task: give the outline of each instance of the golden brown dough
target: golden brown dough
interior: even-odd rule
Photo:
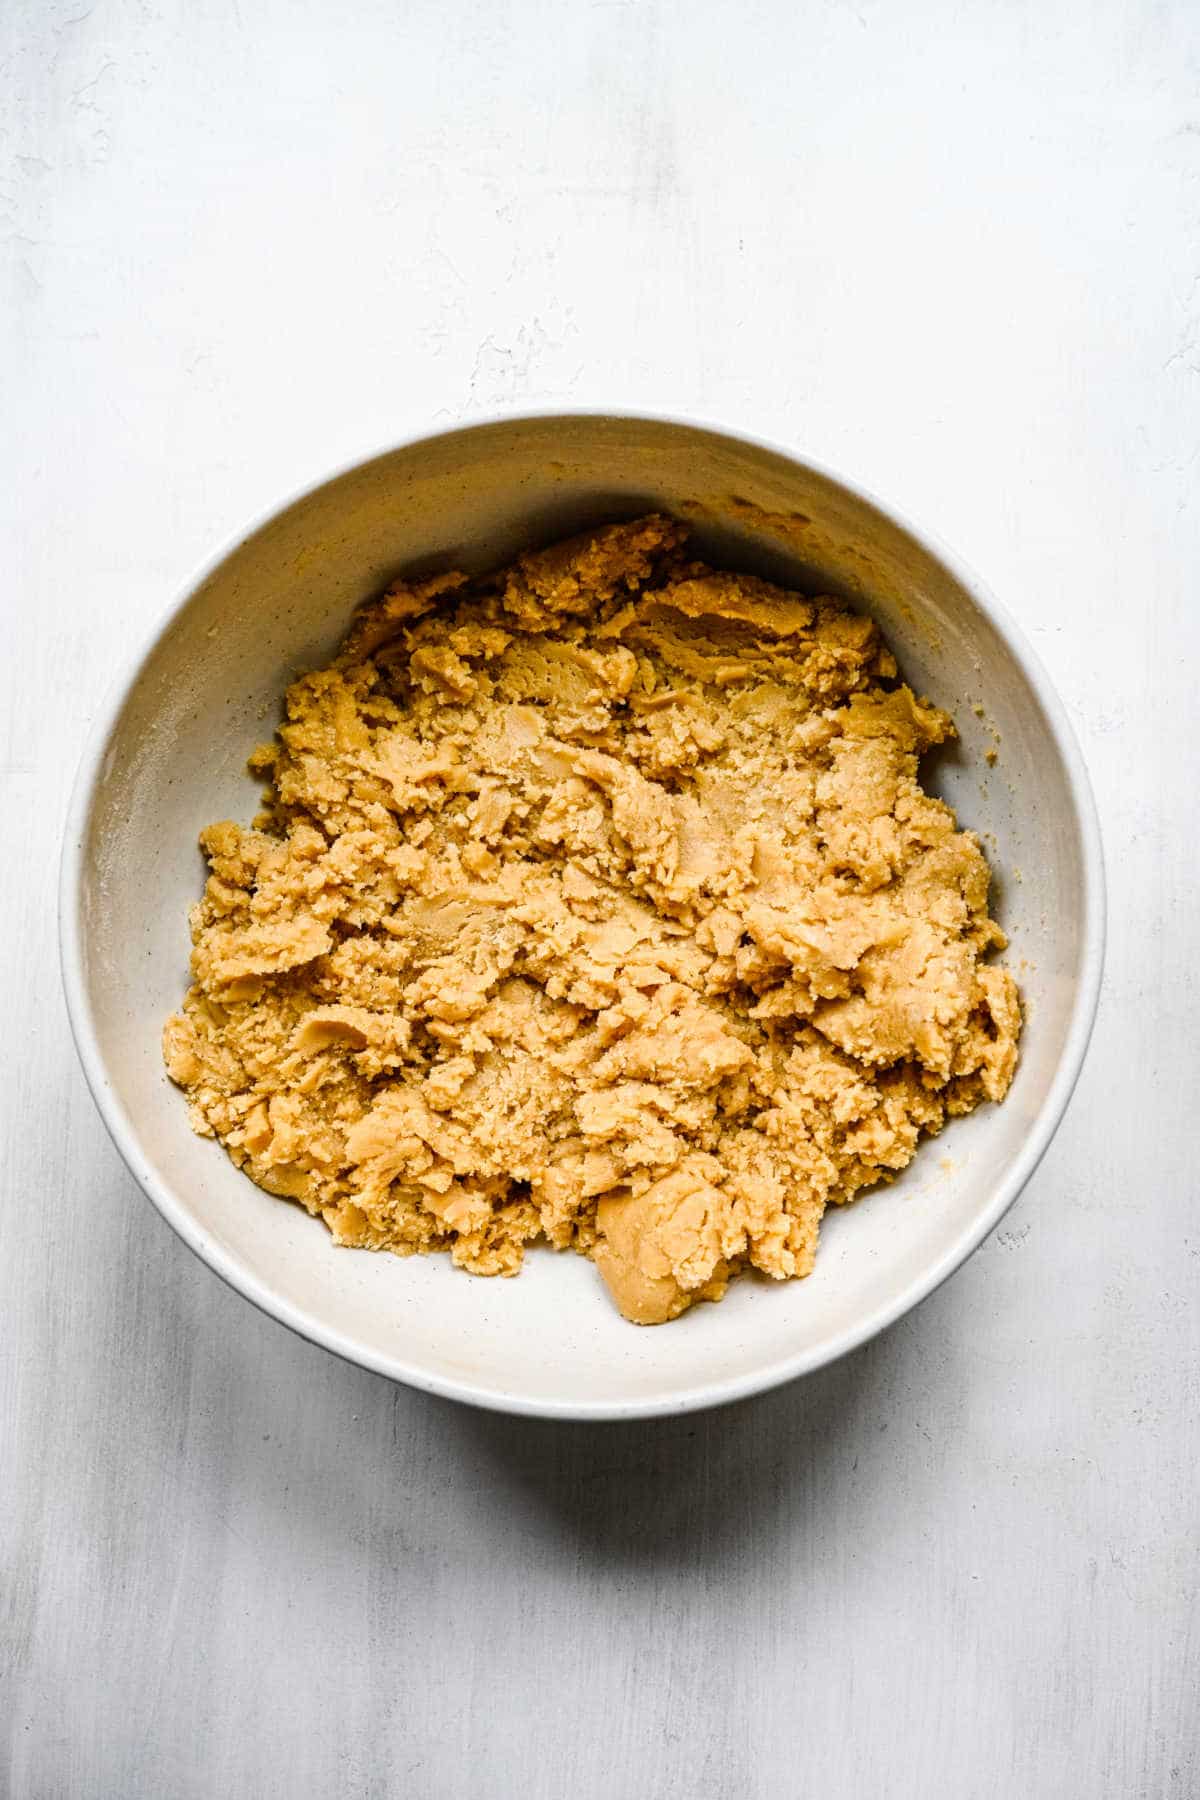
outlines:
[[[456,575],[394,587],[358,615],[338,659],[290,687],[278,740],[251,758],[270,788],[253,830],[219,822],[201,835],[211,874],[192,917],[193,987],[163,1033],[167,1070],[188,1093],[195,1130],[216,1137],[256,1182],[323,1217],[338,1243],[402,1252],[447,1249],[470,1272],[514,1274],[535,1238],[593,1256],[620,1309],[638,1323],[666,1321],[749,1265],[779,1279],[811,1270],[823,1210],[898,1172],[946,1117],[1004,1097],[1015,1066],[1021,1009],[1012,976],[982,959],[1005,939],[987,912],[989,871],[976,839],[918,784],[919,754],[953,734],[949,717],[910,693],[872,623],[841,606],[689,562],[681,527],[653,516],[526,556],[475,585]]]

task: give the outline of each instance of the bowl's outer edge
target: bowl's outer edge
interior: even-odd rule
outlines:
[[[840,473],[777,443],[692,416],[633,408],[523,407],[481,415],[438,432],[423,431],[327,472],[263,514],[207,558],[112,685],[88,736],[69,803],[60,869],[59,932],[61,968],[69,1022],[88,1086],[118,1153],[154,1205],[188,1247],[233,1289],[301,1336],[348,1360],[426,1392],[501,1412],[561,1419],[602,1421],[671,1415],[726,1404],[775,1387],[834,1362],[882,1332],[935,1291],[973,1253],[1003,1218],[1039,1165],[1069,1102],[1083,1065],[1097,1010],[1104,960],[1106,905],[1102,843],[1094,795],[1080,748],[1062,702],[1023,631],[981,578],[936,536]],[[132,1122],[107,1081],[87,992],[79,907],[91,808],[114,729],[140,673],[193,594],[240,545],[279,514],[367,462],[439,437],[490,426],[512,426],[556,418],[624,419],[665,424],[743,444],[802,466],[881,514],[945,567],[986,613],[1027,675],[1048,720],[1069,777],[1083,849],[1084,914],[1080,973],[1063,1055],[1023,1148],[987,1210],[942,1255],[903,1291],[818,1351],[783,1359],[727,1383],[711,1383],[628,1404],[528,1399],[436,1377],[398,1359],[376,1356],[275,1295],[207,1237],[172,1191],[143,1162]]]

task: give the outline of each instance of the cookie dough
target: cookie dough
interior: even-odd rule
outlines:
[[[656,515],[523,556],[495,577],[400,581],[358,614],[336,660],[292,684],[277,741],[255,751],[250,768],[270,785],[254,828],[218,822],[201,835],[211,874],[191,920],[193,985],[163,1034],[167,1070],[188,1095],[194,1129],[217,1138],[257,1184],[322,1216],[338,1244],[407,1253],[444,1250],[472,1273],[514,1275],[535,1240],[590,1255],[625,1317],[647,1325],[671,1319],[748,1268],[782,1280],[811,1271],[823,1211],[898,1172],[947,1117],[1004,1097],[1016,1062],[1021,1007],[1011,974],[984,959],[1005,940],[988,911],[989,869],[976,839],[918,782],[919,755],[954,734],[949,716],[910,692],[872,622],[830,599],[813,599],[691,560],[682,526]]]

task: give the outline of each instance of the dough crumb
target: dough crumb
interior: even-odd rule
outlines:
[[[210,873],[192,917],[192,987],[162,1036],[166,1070],[188,1097],[194,1129],[217,1140],[256,1183],[322,1217],[338,1244],[409,1254],[439,1250],[472,1273],[514,1275],[535,1240],[590,1255],[624,1316],[645,1325],[669,1321],[749,1268],[783,1281],[811,1271],[823,1210],[897,1174],[946,1119],[1005,1096],[1016,1064],[1022,1012],[1013,976],[986,958],[1006,941],[988,912],[989,870],[977,839],[919,785],[921,753],[954,735],[950,717],[905,687],[873,623],[842,605],[694,562],[679,523],[653,515],[525,555],[495,576],[399,582],[359,612],[335,661],[291,684],[279,733],[249,761],[266,797],[253,828],[219,821],[200,836]]]

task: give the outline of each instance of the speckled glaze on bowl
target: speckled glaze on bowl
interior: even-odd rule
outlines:
[[[348,469],[290,502],[212,561],[178,601],[97,724],[77,780],[62,861],[61,944],[67,1002],[86,1077],[114,1142],[148,1195],[190,1248],[247,1298],[307,1338],[392,1379],[494,1409],[564,1418],[622,1418],[684,1411],[746,1396],[823,1366],[894,1322],[954,1271],[1001,1219],[1043,1155],[1072,1091],[1090,1035],[1102,967],[1104,875],[1090,786],[1063,710],[1031,649],[986,588],[947,551],[849,484],[779,448],[686,421],[627,415],[550,414],[497,419],[421,438]],[[213,818],[252,816],[258,789],[243,768],[251,747],[271,732],[287,680],[333,651],[353,607],[401,570],[494,565],[528,544],[654,507],[692,520],[703,553],[814,590],[840,592],[877,618],[912,686],[955,714],[961,741],[926,776],[982,837],[998,876],[995,904],[1028,1008],[1020,1068],[1007,1101],[952,1123],[895,1183],[827,1216],[814,1275],[792,1284],[740,1279],[720,1306],[699,1306],[666,1329],[636,1329],[618,1317],[587,1260],[536,1249],[518,1281],[468,1279],[441,1257],[407,1259],[335,1249],[322,1223],[252,1186],[215,1143],[195,1137],[160,1060],[160,1027],[188,985],[186,913],[204,879],[196,834]]]

